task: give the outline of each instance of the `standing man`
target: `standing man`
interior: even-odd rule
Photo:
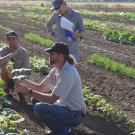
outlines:
[[[73,55],[77,62],[79,54],[78,53],[78,48],[79,42],[78,40],[79,38],[82,39],[84,30],[83,21],[81,14],[78,11],[74,10],[67,6],[67,3],[63,0],[52,0],[52,10],[54,11],[53,14],[50,19],[46,24],[47,31],[53,36],[56,42],[63,42],[67,44],[69,48],[69,53]],[[72,23],[74,24],[72,35],[72,36],[69,40],[68,35],[68,34],[66,30],[65,29],[61,27],[61,19],[62,17],[66,18],[68,20]],[[55,27],[56,25],[55,32],[52,28],[55,23]]]
[[[12,58],[10,60],[14,63],[13,65],[13,69],[26,68],[28,68],[30,66],[29,61],[29,52],[25,49],[22,47],[18,45],[18,35],[15,31],[11,31],[7,33],[6,36],[7,43],[7,47],[1,49],[0,52],[0,56],[3,57],[11,53],[12,53],[16,52]],[[6,68],[7,64],[7,63],[2,66],[1,67],[1,80],[2,78],[5,82],[5,92],[9,93],[9,90],[14,88],[14,83],[12,79],[11,79],[9,75],[10,73],[9,74]]]
[[[84,100],[83,94],[80,77],[77,70],[73,64],[74,64],[73,58],[69,56],[69,50],[68,46],[61,42],[60,42],[53,44],[52,48],[47,49],[48,54],[49,52],[50,64],[54,66],[54,67],[49,73],[47,77],[39,84],[34,83],[28,80],[24,80],[23,83],[18,84],[16,87],[17,92],[24,93],[28,93],[33,95],[31,96],[41,102],[35,104],[34,107],[34,112],[36,116],[46,124],[51,129],[52,133],[47,135],[72,135],[71,132],[71,128],[77,126],[83,121],[86,110],[86,106]],[[53,91],[49,94],[44,94],[46,93],[50,91],[50,90]]]

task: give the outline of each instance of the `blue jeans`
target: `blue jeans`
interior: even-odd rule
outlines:
[[[79,125],[83,120],[84,118],[84,114],[80,111],[74,111],[68,110],[70,109],[65,106],[53,104],[51,104],[39,102],[34,105],[34,111],[35,115],[47,125],[52,131],[54,135],[66,135],[71,129],[71,127],[75,127]]]
[[[71,51],[71,56],[72,54],[75,59],[77,63],[78,62],[79,54],[77,49],[75,50],[72,52]]]

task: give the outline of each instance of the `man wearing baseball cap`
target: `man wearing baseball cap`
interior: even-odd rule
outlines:
[[[63,4],[64,0],[53,0],[52,2],[52,6],[51,10],[56,10]]]
[[[50,128],[52,132],[47,134],[50,135],[73,135],[71,128],[77,126],[83,121],[85,112],[86,112],[86,106],[84,100],[81,83],[80,77],[78,72],[74,65],[74,61],[69,55],[69,50],[68,46],[64,43],[60,42],[56,42],[51,48],[46,49],[49,55],[50,64],[54,67],[49,73],[45,79],[39,84],[37,84],[28,80],[26,80],[22,83],[17,85],[16,88],[17,92],[28,94],[28,93],[32,95],[32,97],[39,101],[41,101],[34,105],[34,112],[37,117],[42,121]],[[51,91],[51,93],[47,92]]]
[[[73,55],[77,62],[79,56],[78,51],[79,40],[77,39],[82,39],[84,31],[83,20],[81,15],[78,11],[74,10],[67,6],[67,3],[63,0],[52,0],[52,8],[50,8],[54,11],[51,17],[45,25],[45,27],[49,33],[53,36],[56,42],[63,42],[67,44],[69,48],[69,53]],[[73,30],[72,32],[67,30],[68,29],[62,28],[61,21],[63,17],[74,25]],[[56,25],[56,28],[54,29],[53,30],[53,25]],[[70,34],[70,39],[69,37]]]
[[[30,66],[29,61],[29,52],[25,49],[22,47],[18,45],[19,40],[18,38],[18,34],[14,31],[10,31],[6,34],[7,46],[5,47],[0,49],[0,56],[3,57],[4,57],[15,52],[15,53],[10,60],[11,61],[15,64],[13,64],[13,69],[26,68],[28,68]],[[5,92],[9,93],[9,90],[14,88],[14,83],[12,79],[11,80],[10,75],[9,70],[8,72],[6,68],[7,64],[7,63],[2,66],[1,67],[1,77],[5,82]]]

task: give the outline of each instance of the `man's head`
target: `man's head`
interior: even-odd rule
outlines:
[[[17,46],[18,40],[18,35],[15,31],[11,31],[7,33],[6,36],[7,41],[9,46],[13,46],[13,47]]]
[[[62,62],[63,64],[65,61],[67,57],[68,59],[69,55],[69,48],[68,47],[65,43],[61,42],[57,42],[59,43],[54,43],[52,47],[45,50],[49,53],[50,57],[50,63],[51,65],[55,65],[57,62],[58,64]]]
[[[50,9],[57,11],[58,13],[58,14],[62,15],[66,13],[67,11],[67,5],[65,1],[63,0],[52,0],[52,8]]]

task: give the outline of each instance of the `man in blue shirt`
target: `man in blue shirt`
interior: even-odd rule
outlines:
[[[82,39],[84,31],[83,20],[81,15],[78,11],[74,10],[67,6],[67,3],[63,0],[52,0],[52,10],[54,10],[55,11],[49,20],[46,24],[46,27],[48,31],[54,38],[56,42],[63,42],[67,44],[69,48],[69,53],[73,55],[77,62],[79,54],[78,53],[79,38]],[[62,17],[66,18],[68,20],[72,23],[74,24],[73,31],[70,33],[65,29],[61,27],[61,19]],[[55,29],[51,28],[53,27],[54,24],[56,27]],[[68,36],[69,34],[70,38]]]
[[[73,64],[74,64],[73,60],[69,55],[69,51],[68,47],[64,43],[58,42],[53,45],[52,48],[47,49],[48,54],[49,52],[50,64],[54,67],[40,84],[35,83],[28,80],[24,80],[23,83],[19,84],[16,86],[16,90],[21,93],[27,93],[31,94],[33,98],[41,102],[35,104],[34,107],[34,112],[37,117],[42,121],[52,130],[52,134],[49,135],[72,135],[71,132],[71,128],[77,126],[83,121],[85,112],[86,112],[86,106],[84,100],[82,88],[81,81],[79,74],[77,70]],[[51,94],[46,92],[51,91]]]

